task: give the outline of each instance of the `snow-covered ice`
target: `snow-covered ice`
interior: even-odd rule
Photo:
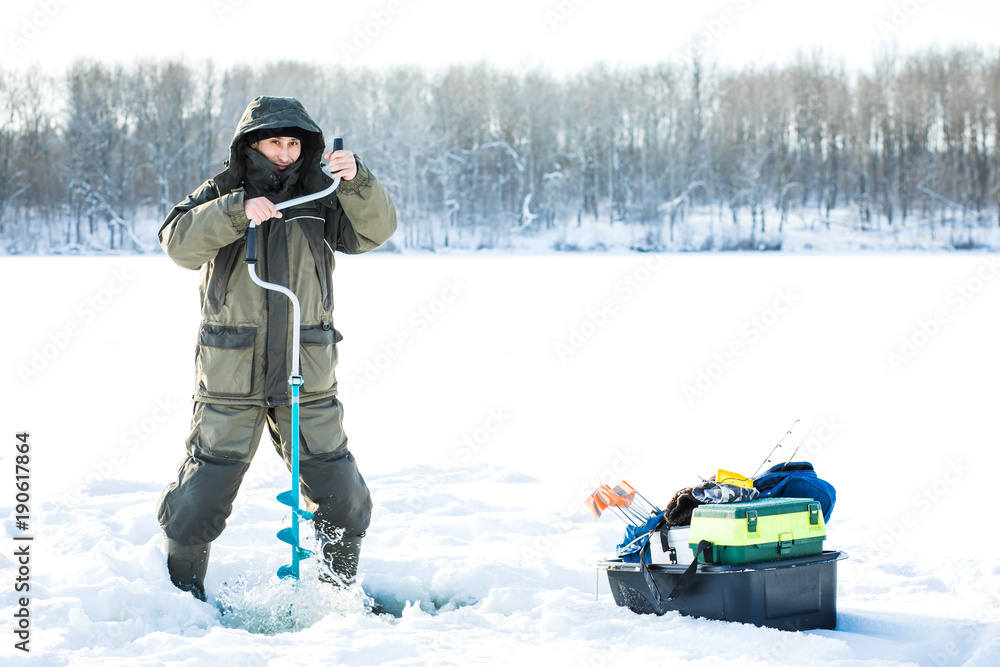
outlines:
[[[0,499],[5,545],[0,560],[5,610],[14,609],[13,507],[14,433],[31,432],[31,654],[16,651],[12,613],[3,612],[0,657],[7,665],[432,665],[509,664],[604,665],[1000,665],[1000,564],[991,497],[999,459],[993,416],[998,402],[997,263],[988,254],[744,255],[389,255],[338,258],[335,325],[344,333],[338,372],[350,443],[377,503],[359,568],[366,591],[394,615],[372,616],[358,591],[334,593],[305,579],[294,593],[273,578],[289,554],[273,535],[288,519],[274,495],[288,486],[287,472],[270,447],[260,447],[224,535],[214,544],[207,583],[210,600],[238,611],[225,616],[170,586],[154,506],[181,457],[190,407],[194,339],[199,318],[196,275],[161,257],[2,257],[5,296],[3,406]],[[591,566],[612,553],[622,527],[611,515],[596,523],[582,501],[598,483],[625,479],[657,503],[719,467],[751,474],[795,418],[800,420],[789,438],[839,492],[826,546],[849,554],[839,565],[838,629],[797,633],[679,616],[638,616],[613,604],[606,578]]]

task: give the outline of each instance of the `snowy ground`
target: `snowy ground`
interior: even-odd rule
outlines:
[[[190,406],[193,346],[198,320],[197,277],[158,257],[0,258],[0,279],[8,286],[4,365],[0,500],[4,534],[0,576],[5,591],[0,659],[6,664],[59,665],[435,665],[502,664],[610,665],[1000,665],[1000,562],[990,497],[1000,459],[993,416],[998,400],[998,264],[992,254],[871,254],[857,255],[377,255],[341,258],[337,271],[337,326],[344,334],[339,375],[352,447],[377,504],[361,566],[365,589],[400,618],[365,615],[360,597],[303,584],[291,619],[282,611],[290,593],[272,577],[288,554],[272,535],[288,519],[273,498],[289,481],[271,449],[261,447],[227,528],[214,547],[207,592],[240,610],[226,618],[168,584],[154,508],[182,453]],[[591,564],[612,554],[621,529],[612,516],[596,522],[581,502],[599,482],[626,479],[657,503],[720,467],[751,474],[795,418],[794,441],[840,493],[826,545],[850,554],[839,566],[838,629],[795,633],[678,616],[644,617],[614,606],[603,572],[598,578]],[[14,649],[15,536],[31,535],[31,654]],[[13,521],[15,432],[31,431],[31,523],[26,532]]]

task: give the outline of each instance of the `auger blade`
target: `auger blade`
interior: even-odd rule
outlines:
[[[294,507],[294,501],[292,491],[288,490],[281,493],[276,496],[278,501],[293,509],[297,515],[307,520],[310,520],[314,518],[315,514],[304,509]]]
[[[299,579],[298,565],[298,561],[304,560],[311,557],[315,554],[307,549],[299,547],[294,547],[293,553],[297,561],[292,564],[284,565],[278,569],[277,574],[279,578],[285,579],[292,578]]]
[[[278,539],[294,547],[299,548],[299,542],[298,537],[290,527],[286,527],[278,532],[277,535]]]

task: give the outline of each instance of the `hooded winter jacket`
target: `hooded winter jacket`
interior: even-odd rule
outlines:
[[[288,297],[253,284],[245,264],[245,233],[250,223],[243,210],[244,197],[266,196],[274,203],[326,189],[333,180],[320,164],[325,144],[322,133],[296,99],[260,96],[247,107],[233,137],[226,170],[207,181],[170,212],[159,232],[160,245],[178,266],[202,272],[200,290],[203,318],[197,339],[195,399],[201,402],[279,407],[290,402],[288,379],[292,372],[292,308]],[[258,227],[258,274],[263,280],[290,287],[301,303],[301,348],[302,402],[336,396],[337,342],[342,338],[333,325],[332,273],[334,266],[333,250],[354,254],[376,249],[392,236],[396,227],[396,212],[388,192],[359,160],[357,176],[350,181],[343,181],[333,195],[282,211],[283,217],[267,221]],[[253,130],[296,126],[307,131],[299,159],[283,173],[249,145],[245,135]]]

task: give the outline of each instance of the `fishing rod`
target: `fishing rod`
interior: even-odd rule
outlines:
[[[801,447],[802,445],[811,433],[814,427],[810,427],[809,431],[806,434],[792,453],[788,460],[784,463],[783,467],[787,467],[790,463]]]
[[[800,420],[796,419],[777,443],[768,454],[755,472],[751,476],[751,478],[755,478],[760,471],[766,464],[771,462],[770,458],[778,448],[780,448],[785,438],[791,433],[795,426]]]

